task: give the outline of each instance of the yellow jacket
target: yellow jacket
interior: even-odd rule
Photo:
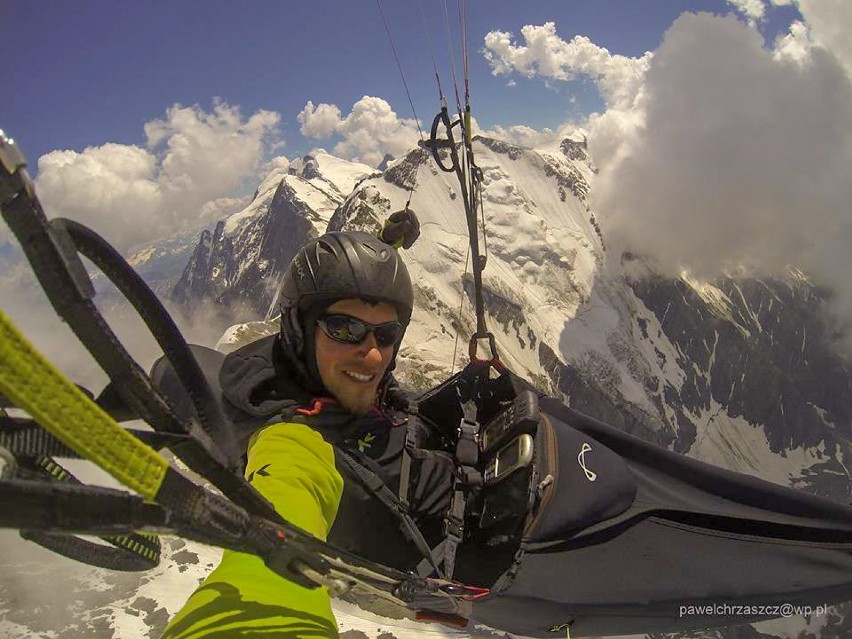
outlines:
[[[171,621],[162,639],[177,639],[274,637],[313,638],[338,637],[337,626],[331,611],[330,598],[325,588],[307,589],[288,581],[269,570],[260,559],[252,555],[225,550],[220,564],[191,596],[182,609]],[[303,424],[279,423],[264,428],[254,435],[249,443],[246,477],[258,491],[272,503],[278,513],[290,522],[324,541],[335,519],[343,488],[343,481],[335,466],[333,449],[318,433]]]

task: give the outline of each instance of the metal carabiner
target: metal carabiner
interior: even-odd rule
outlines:
[[[491,357],[489,361],[499,361],[499,358],[497,354],[496,341],[493,333],[489,332],[484,335],[474,334],[471,338],[469,344],[469,355],[471,363],[477,359],[478,340],[487,338],[489,343],[489,348],[491,353]]]

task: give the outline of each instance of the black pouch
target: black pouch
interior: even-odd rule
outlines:
[[[538,480],[535,510],[525,527],[524,536],[530,541],[546,541],[589,526],[623,513],[633,504],[638,489],[627,465],[621,457],[607,447],[572,427],[546,414],[542,414],[537,432],[535,464]]]

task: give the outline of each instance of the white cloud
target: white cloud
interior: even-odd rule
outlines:
[[[804,23],[800,21],[794,21],[790,27],[788,33],[778,36],[775,41],[774,54],[776,58],[803,65],[807,64],[811,55],[811,50],[814,44],[809,27]]]
[[[512,42],[513,34],[494,30],[485,36],[484,56],[491,66],[493,75],[520,73],[530,78],[541,77],[546,80],[570,81],[580,76],[590,77],[596,82],[608,107],[619,108],[632,104],[642,86],[643,78],[652,54],[648,53],[639,58],[611,54],[608,50],[593,43],[586,37],[578,35],[568,42],[557,36],[555,23],[550,22],[540,26],[529,25],[522,27],[521,32],[525,45]]]
[[[847,320],[852,314],[852,258],[847,248],[852,242],[852,223],[847,213],[852,191],[847,169],[852,159],[852,2],[846,0],[729,0],[749,25],[731,17],[685,14],[672,25],[659,49],[638,59],[614,55],[579,35],[568,42],[558,37],[553,24],[522,27],[520,44],[508,33],[496,31],[487,35],[485,54],[495,74],[517,73],[554,83],[586,76],[596,84],[608,106],[604,113],[591,115],[587,123],[590,151],[601,172],[596,185],[596,205],[614,257],[624,248],[655,257],[660,267],[674,274],[685,270],[709,278],[731,270],[784,275],[789,264],[802,268],[837,293],[836,304]],[[794,4],[803,17],[773,43],[766,43],[758,28],[773,7]]]
[[[416,122],[412,119],[401,119],[384,99],[365,96],[354,104],[350,113],[344,117],[336,105],[322,103],[315,106],[310,100],[298,116],[303,135],[316,139],[326,139],[334,135],[340,136],[340,140],[331,152],[341,157],[375,166],[379,164],[387,152],[399,158],[416,145],[419,135]]]
[[[341,112],[337,106],[323,103],[316,106],[309,100],[304,109],[297,117],[301,125],[300,131],[304,136],[316,139],[325,139],[331,136],[336,130],[338,126],[342,121]]]
[[[566,132],[565,128],[561,128],[557,131],[547,128],[541,130],[537,130],[524,125],[516,125],[505,127],[496,125],[490,129],[481,131],[483,135],[494,138],[507,141],[522,147],[534,148],[554,143],[564,139]],[[576,128],[572,126],[572,131]]]
[[[846,70],[847,74],[852,78],[852,3],[847,0],[792,0],[802,14],[804,20],[809,26],[815,44],[821,46],[836,56]],[[772,0],[776,4],[782,4],[777,0]]]
[[[208,203],[231,195],[247,177],[254,177],[266,152],[277,144],[278,113],[260,110],[244,121],[238,108],[219,103],[214,106],[213,112],[206,112],[197,106],[187,107],[176,105],[169,109],[165,117],[145,124],[147,148],[110,143],[78,152],[65,150],[51,152],[39,158],[36,188],[48,214],[72,218],[92,227],[123,251],[134,245],[179,233],[199,224],[199,214],[208,214],[218,205]]]
[[[765,48],[761,35],[732,17],[684,14],[670,28],[647,73],[642,107],[619,115],[608,113],[593,122],[589,149],[602,168],[595,201],[613,247],[626,248],[658,258],[660,266],[675,272],[684,268],[700,276],[711,277],[729,269],[745,267],[755,273],[783,274],[788,264],[799,266],[839,293],[838,300],[845,313],[852,312],[852,286],[848,277],[852,264],[848,247],[852,241],[852,223],[847,213],[852,191],[847,169],[852,161],[852,85],[836,57],[820,47],[807,48],[798,29],[799,56],[777,55]]]
[[[759,20],[763,19],[765,15],[766,7],[764,0],[727,0],[727,2],[740,12],[752,20]]]
[[[606,113],[593,115],[591,120],[597,132],[597,162],[605,162],[615,157],[624,147],[625,139],[633,135],[642,118],[645,75],[653,56],[651,52],[637,58],[611,54],[608,50],[593,43],[585,36],[576,36],[568,42],[557,35],[554,22],[539,26],[527,25],[521,28],[524,45],[514,43],[512,33],[495,31],[486,34],[484,54],[495,75],[517,73],[530,77],[541,77],[549,87],[555,82],[569,81],[582,77],[589,78],[595,83],[607,105]],[[544,143],[545,132],[537,132],[535,137],[522,130],[527,127],[494,127],[495,134],[512,140],[520,144],[530,145],[526,140],[537,139],[532,145]],[[572,122],[559,127],[558,135],[576,127]]]
[[[738,12],[749,18],[752,26],[765,18],[770,7],[787,6],[795,6],[803,17],[803,22],[794,22],[788,35],[779,38],[779,45],[775,48],[781,50],[781,54],[799,55],[802,47],[806,45],[816,45],[832,52],[852,76],[852,34],[852,4],[847,0],[725,0]]]

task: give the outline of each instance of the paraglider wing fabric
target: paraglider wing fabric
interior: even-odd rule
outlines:
[[[566,425],[583,434],[592,448],[603,445],[623,460],[636,487],[634,502],[621,513],[582,529],[548,530],[546,537],[534,531],[523,543],[525,554],[513,579],[506,578],[501,593],[474,605],[475,620],[524,636],[546,637],[569,628],[572,636],[679,631],[736,624],[781,616],[779,605],[816,606],[852,600],[852,508],[817,497],[692,460],[629,435],[568,408],[554,399],[542,398],[539,403],[557,430]],[[585,468],[600,477],[593,452],[586,451]],[[709,612],[701,607],[725,604],[729,607]],[[578,461],[575,457],[560,461],[560,469]]]

